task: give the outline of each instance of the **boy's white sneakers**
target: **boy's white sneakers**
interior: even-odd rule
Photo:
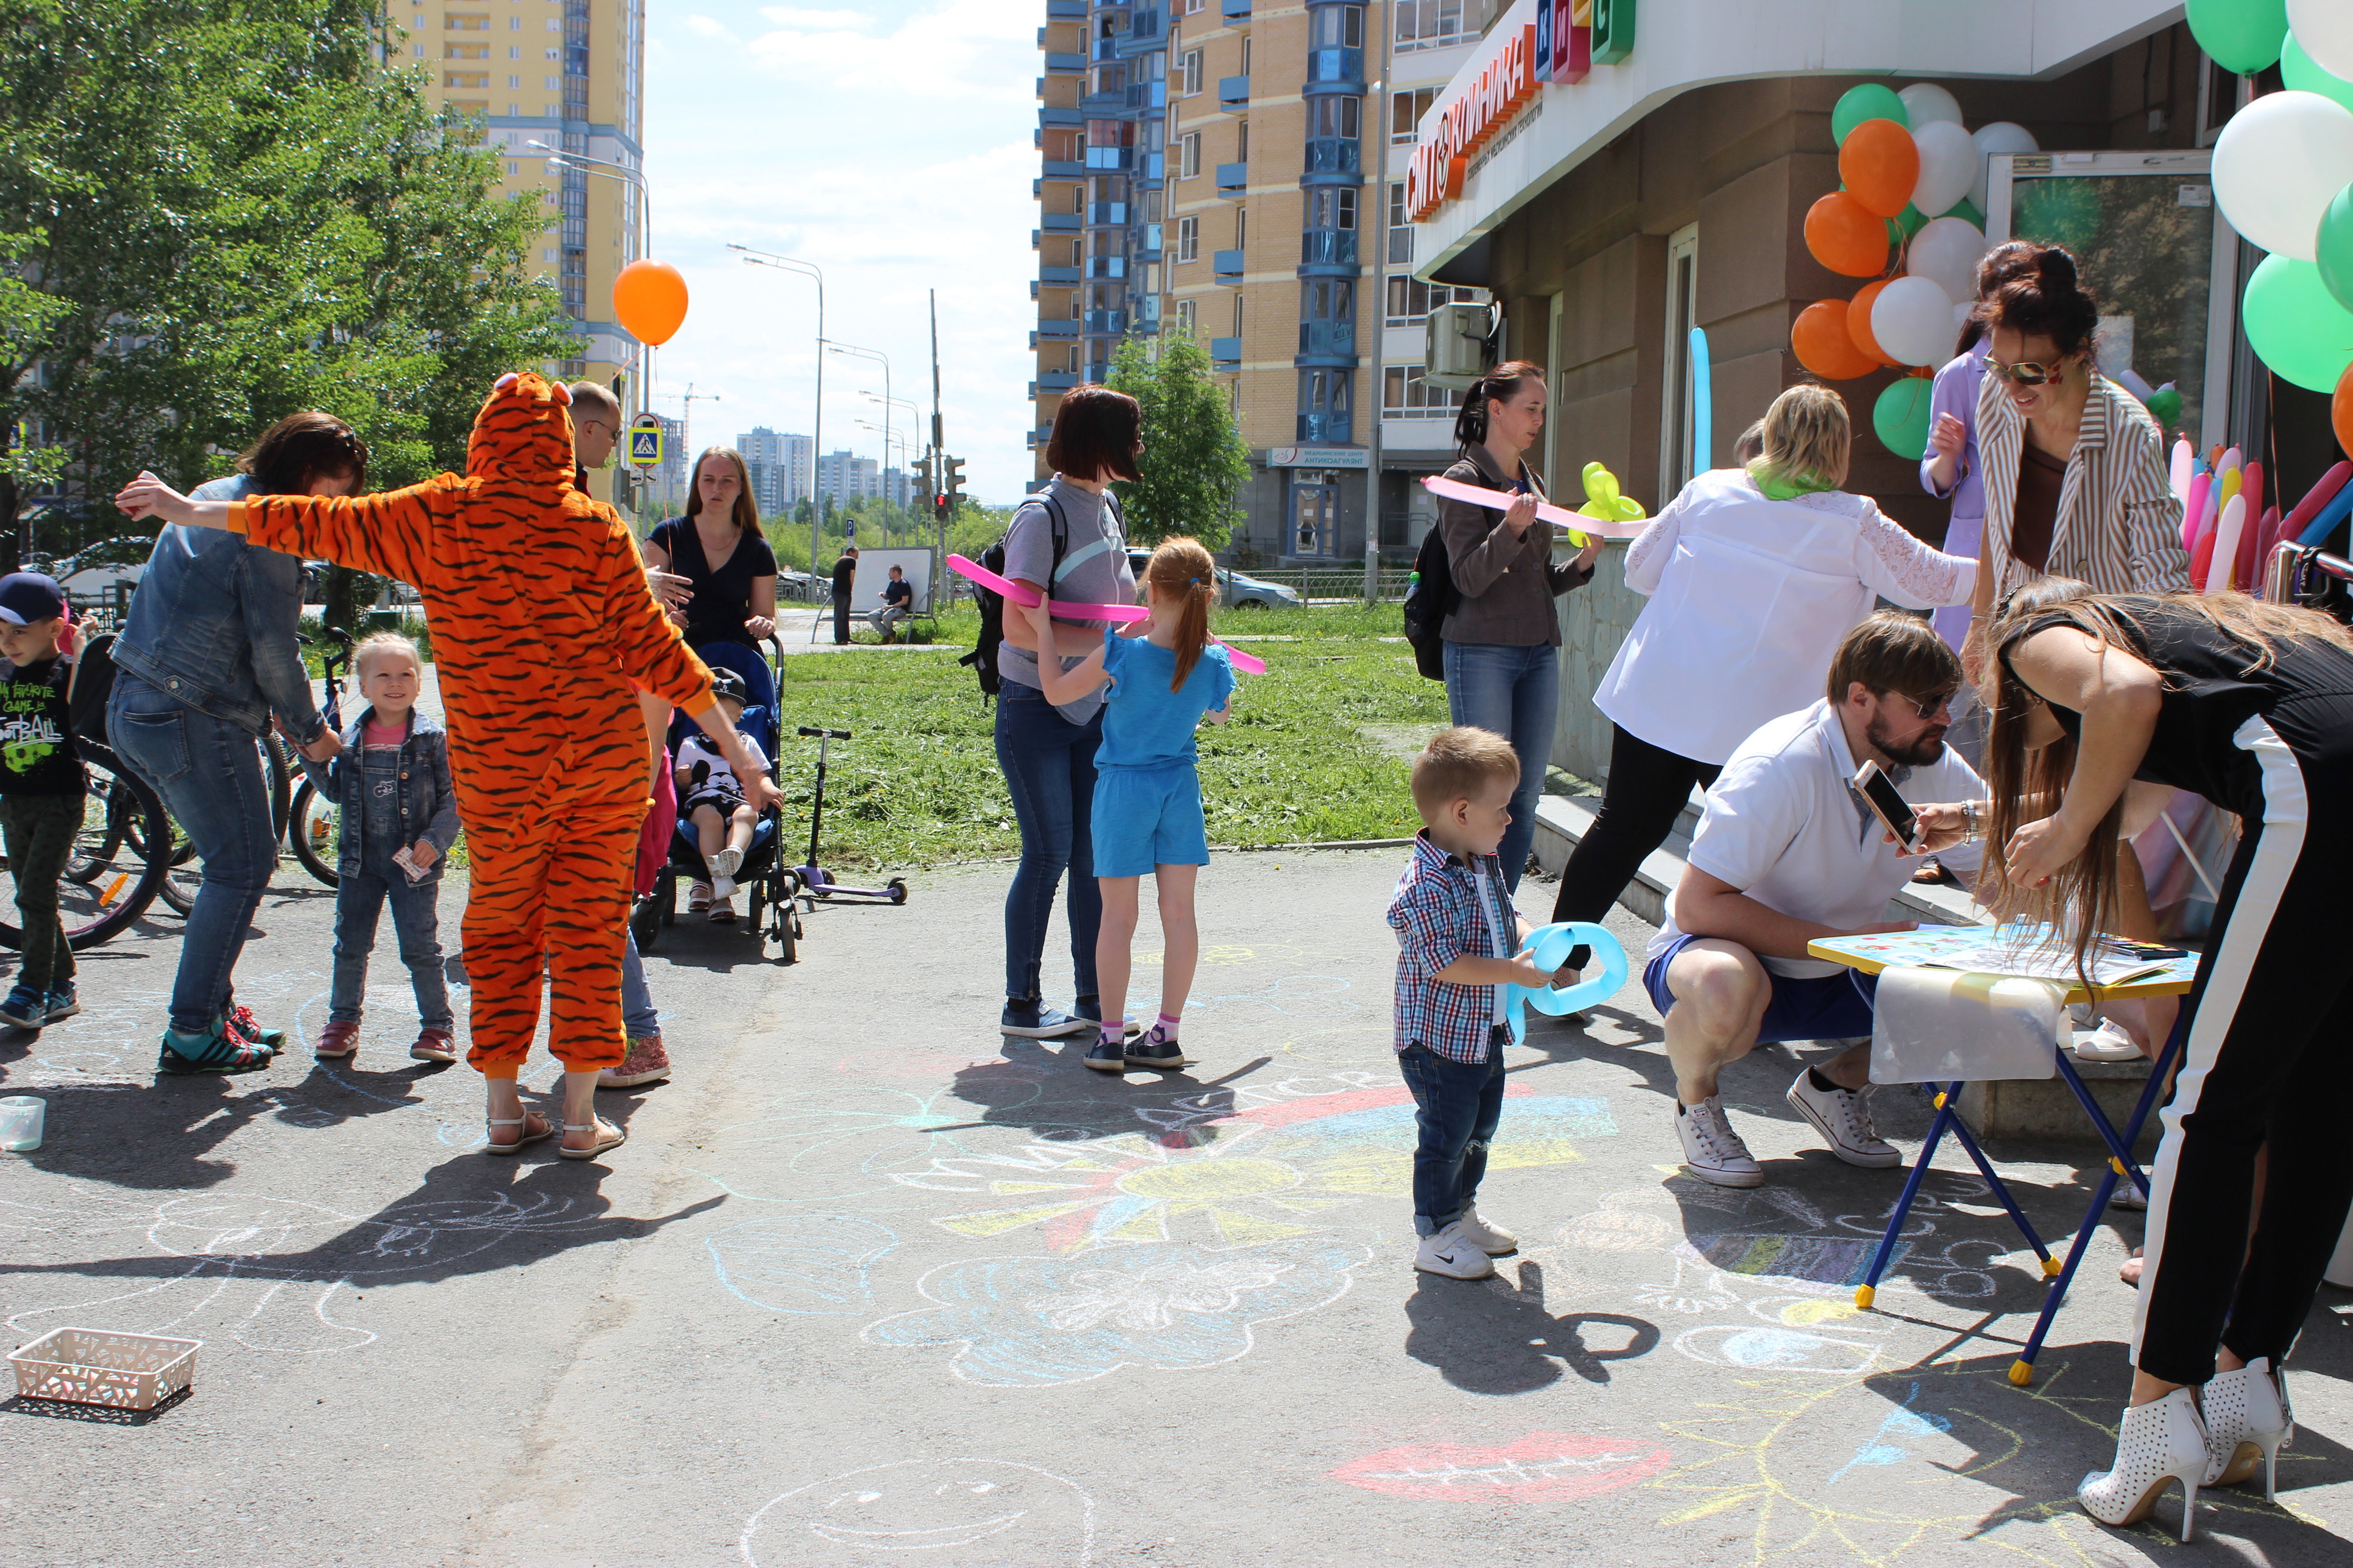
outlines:
[[[732,847],[724,847],[707,858],[708,867],[713,874],[714,883],[731,879],[741,867],[744,858],[744,853]]]
[[[726,875],[717,873],[711,883],[712,900],[719,901],[724,901],[731,899],[739,886]]]
[[[1712,1184],[1736,1188],[1752,1188],[1763,1185],[1763,1172],[1737,1134],[1729,1127],[1718,1096],[1711,1096],[1695,1106],[1676,1102],[1674,1121],[1683,1152],[1685,1168],[1694,1176]]]
[[[1516,1251],[1519,1244],[1515,1235],[1486,1222],[1473,1207],[1464,1211],[1454,1225],[1467,1239],[1490,1257],[1504,1256]]]
[[[1433,1235],[1421,1239],[1414,1265],[1418,1270],[1460,1279],[1475,1279],[1492,1277],[1495,1270],[1489,1254],[1465,1232],[1464,1221],[1459,1218]]]
[[[1785,1096],[1786,1102],[1822,1135],[1839,1160],[1862,1168],[1891,1168],[1902,1163],[1899,1151],[1877,1136],[1865,1104],[1865,1092],[1835,1086],[1826,1091],[1816,1088],[1811,1081],[1811,1069],[1801,1070]]]

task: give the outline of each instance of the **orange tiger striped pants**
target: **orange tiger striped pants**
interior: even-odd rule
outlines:
[[[466,969],[472,987],[470,1062],[487,1078],[515,1078],[527,1059],[539,1020],[543,953],[553,989],[550,1050],[571,1072],[584,1072],[620,1064],[626,1052],[620,1002],[620,971],[638,839],[647,809],[644,801],[565,800],[509,801],[496,822],[467,821],[471,888],[462,927]]]

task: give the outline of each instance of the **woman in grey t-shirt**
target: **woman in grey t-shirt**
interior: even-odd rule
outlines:
[[[1023,617],[1008,614],[997,658],[1000,684],[994,742],[1022,839],[1021,858],[1006,904],[1007,978],[1002,1032],[1033,1038],[1087,1033],[1099,1024],[1094,952],[1103,905],[1092,866],[1090,820],[1103,706],[1100,692],[1058,709],[1040,689],[1036,642]],[[1135,594],[1119,510],[1106,482],[1138,478],[1134,458],[1141,449],[1140,410],[1133,397],[1088,384],[1063,395],[1047,451],[1055,476],[1017,510],[1004,544],[1006,576],[1056,599],[1090,604],[1130,604]],[[1067,870],[1070,881],[1067,903],[1076,993],[1075,1017],[1043,1005],[1039,967],[1058,885]],[[1057,623],[1073,640],[1101,637],[1103,623]],[[1062,519],[1059,553],[1054,519]]]

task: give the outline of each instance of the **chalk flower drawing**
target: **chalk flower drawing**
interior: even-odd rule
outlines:
[[[948,1264],[926,1274],[918,1288],[934,1305],[871,1323],[861,1336],[871,1344],[907,1347],[954,1345],[951,1370],[963,1381],[995,1386],[1044,1386],[1089,1381],[1131,1366],[1165,1371],[1193,1369],[1235,1360],[1253,1349],[1255,1328],[1324,1307],[1347,1291],[1351,1270],[1369,1259],[1368,1248],[1293,1239],[1230,1249],[1181,1244],[1144,1247],[1120,1256],[1116,1268],[1060,1258],[998,1258]]]

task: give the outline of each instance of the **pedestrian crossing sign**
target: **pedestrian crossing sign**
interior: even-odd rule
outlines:
[[[663,431],[658,416],[647,414],[638,416],[627,432],[627,460],[632,468],[644,471],[659,467],[663,458]]]

